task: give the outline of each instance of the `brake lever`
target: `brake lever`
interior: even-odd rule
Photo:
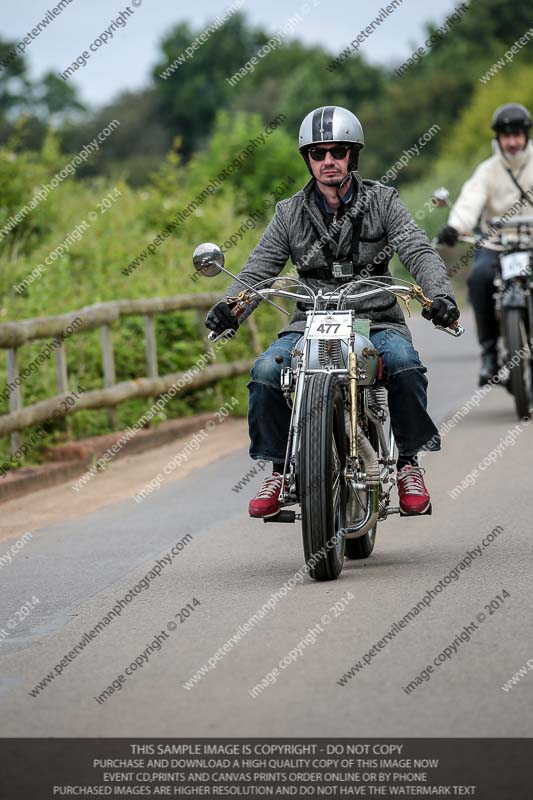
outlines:
[[[445,332],[454,337],[458,337],[464,334],[465,330],[464,327],[457,323],[455,323],[453,327],[445,327],[438,325],[434,325],[435,328],[444,332]]]
[[[218,341],[222,339],[230,339],[235,335],[236,331],[233,329],[226,329],[225,331],[217,335],[215,331],[211,331],[208,335],[208,340],[214,343],[214,342]]]
[[[456,337],[462,336],[465,331],[464,327],[457,322],[459,321],[455,321],[452,326],[445,326],[437,325],[433,323],[433,327],[438,330],[445,332],[450,335]],[[427,307],[422,310],[422,316],[429,321],[431,321],[431,317]]]

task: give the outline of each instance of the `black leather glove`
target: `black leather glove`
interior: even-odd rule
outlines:
[[[449,225],[445,225],[437,235],[437,242],[440,244],[445,244],[449,246],[454,246],[457,242],[459,235],[458,231],[453,227]]]
[[[432,321],[434,325],[438,325],[444,327],[451,327],[454,322],[459,319],[460,313],[454,301],[449,296],[436,296],[432,302],[431,307],[422,311],[422,316]]]
[[[207,314],[205,321],[205,326],[209,329],[213,331],[219,336],[225,331],[229,329],[233,331],[232,336],[235,334],[239,325],[238,318],[233,315],[226,301],[220,301],[211,308]]]

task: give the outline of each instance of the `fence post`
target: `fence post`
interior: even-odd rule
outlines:
[[[68,378],[65,346],[63,342],[61,342],[54,353],[56,369],[56,377],[57,389],[59,394],[67,394],[69,390],[68,385]]]
[[[58,347],[54,352],[54,356],[56,369],[56,381],[58,394],[68,394],[69,389],[68,384],[68,376],[66,356],[66,351],[64,343],[61,341]],[[58,421],[60,428],[66,432],[68,439],[71,439],[71,428],[70,419],[68,417]]]
[[[13,389],[9,392],[9,411],[12,413],[22,409],[22,401],[20,387],[16,382],[19,376],[17,352],[17,348],[7,349],[7,381],[8,385],[15,384]],[[23,435],[18,430],[10,434],[11,446],[11,454],[13,457],[23,442]]]
[[[254,355],[259,356],[263,351],[261,344],[259,333],[257,326],[256,320],[250,316],[247,321],[248,327],[249,327],[252,345],[254,351]]]
[[[206,315],[205,310],[199,309],[196,311],[197,325],[200,337],[204,343],[207,351],[214,362],[217,352],[213,344],[209,338],[210,331],[205,327],[205,317]],[[215,399],[219,406],[223,404],[223,394],[218,383],[215,385],[213,390]]]
[[[154,317],[152,314],[144,314],[145,345],[147,370],[147,377],[152,378],[158,378],[158,371],[157,348]]]
[[[109,388],[115,385],[116,379],[114,356],[110,326],[106,324],[102,326],[102,353],[104,381],[104,388]],[[112,430],[116,430],[117,424],[116,412],[115,408],[107,408],[107,415],[108,423]]]

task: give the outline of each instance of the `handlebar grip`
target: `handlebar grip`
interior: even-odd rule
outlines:
[[[212,330],[208,335],[208,341],[214,342],[222,338],[232,338],[236,331],[230,328],[229,328],[218,335]],[[243,303],[237,302],[228,303],[231,315],[236,318],[238,318],[245,311],[245,307]]]

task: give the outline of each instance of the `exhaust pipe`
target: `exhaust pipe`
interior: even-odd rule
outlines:
[[[367,488],[367,499],[365,517],[354,525],[346,527],[345,539],[351,539],[360,538],[375,526],[379,515],[379,502],[380,470],[378,456],[361,429],[359,428],[357,434],[358,451],[363,461],[367,476],[366,480]],[[355,487],[350,489],[355,492]]]

